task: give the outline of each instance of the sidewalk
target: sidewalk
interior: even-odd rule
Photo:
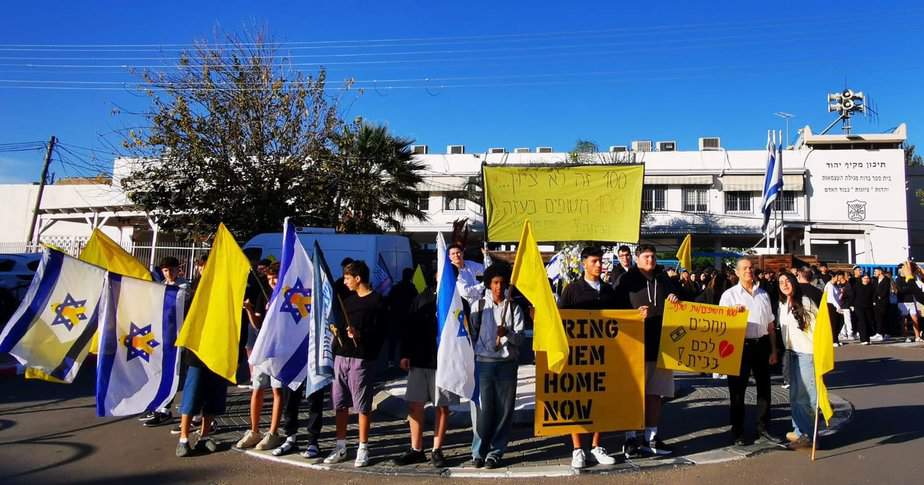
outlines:
[[[389,462],[409,448],[409,433],[403,410],[403,400],[381,390],[376,396],[370,440],[371,466],[360,469],[353,468],[352,460],[336,465],[325,465],[319,460],[307,460],[294,453],[283,457],[273,457],[270,452],[247,450],[248,455],[291,465],[317,469],[351,471],[374,474],[467,477],[512,477],[567,476],[583,473],[608,474],[731,461],[775,450],[786,451],[775,442],[758,440],[745,446],[731,446],[728,431],[728,394],[725,381],[693,375],[679,374],[676,379],[677,397],[666,404],[659,433],[674,450],[674,455],[668,457],[622,460],[620,452],[623,440],[622,433],[606,433],[602,443],[617,460],[617,464],[609,466],[592,466],[580,472],[570,469],[571,447],[568,436],[534,438],[531,422],[515,424],[504,460],[506,467],[494,470],[476,469],[470,466],[470,427],[466,422],[468,415],[455,416],[442,446],[450,468],[436,470],[429,463],[402,467],[393,466]],[[246,389],[229,389],[228,414],[218,420],[219,432],[216,436],[227,446],[232,446],[249,426],[249,393]],[[771,418],[771,431],[782,439],[785,433],[791,429],[787,390],[781,388],[779,377],[775,377],[772,393]],[[851,403],[829,393],[836,413],[832,428],[820,434],[824,436],[835,432],[850,420],[853,409]],[[333,414],[328,400],[325,413],[323,438],[320,443],[323,457],[333,449]],[[747,392],[748,411],[746,432],[753,432],[755,391],[752,385]],[[352,458],[356,445],[356,426],[353,417],[348,434],[348,448]],[[428,420],[428,431],[424,436],[425,450],[432,446],[430,430],[432,426]],[[269,398],[263,416],[263,430],[268,426],[268,409],[272,402]],[[395,387],[393,380],[382,384],[381,388]]]

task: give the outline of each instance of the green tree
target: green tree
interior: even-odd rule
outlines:
[[[921,155],[915,153],[916,145],[904,144],[903,146],[905,157],[906,166],[911,167],[919,167],[924,166],[924,160]]]
[[[402,231],[402,220],[407,219],[425,220],[426,216],[417,206],[418,194],[415,187],[422,182],[421,171],[425,168],[422,163],[415,161],[411,149],[414,140],[392,135],[384,125],[373,125],[361,121],[344,129],[338,137],[339,157],[333,162],[337,165],[323,171],[327,189],[326,199],[331,205],[324,209],[330,218],[325,222],[344,232],[378,232],[389,229],[396,231]]]

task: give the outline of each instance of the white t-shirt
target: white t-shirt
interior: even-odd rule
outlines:
[[[482,265],[476,262],[465,260],[464,265],[458,272],[457,287],[462,297],[472,303],[482,298],[485,293],[485,285],[478,282],[477,277],[483,274],[484,268]]]
[[[818,310],[814,303],[809,297],[802,296],[802,304],[806,311],[805,322],[805,330],[799,330],[798,323],[786,303],[780,301],[779,308],[779,315],[782,335],[782,339],[786,349],[805,354],[813,354],[813,336],[815,321]]]
[[[769,297],[765,291],[755,284],[753,294],[744,289],[739,283],[724,292],[721,297],[719,305],[731,307],[742,305],[746,307],[748,311],[748,323],[745,337],[750,339],[763,337],[768,334],[768,327],[774,321],[774,317]]]

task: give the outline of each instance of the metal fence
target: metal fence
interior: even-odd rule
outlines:
[[[145,246],[133,245],[124,249],[132,255],[144,266],[153,270],[165,257],[174,257],[179,260],[181,275],[191,279],[194,265],[197,258],[208,253],[210,247],[202,245],[179,246],[175,245],[169,246]],[[74,257],[78,257],[88,241],[88,237],[70,236],[50,236],[42,238],[42,244],[34,245],[24,242],[0,242],[0,253],[29,253],[41,251],[45,245],[50,246]]]

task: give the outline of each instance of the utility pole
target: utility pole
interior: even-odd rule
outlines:
[[[40,207],[52,154],[57,141],[56,136],[51,136],[50,140],[49,140],[42,170],[40,179],[38,192],[33,211],[29,234],[29,241],[37,240],[35,232]]]

